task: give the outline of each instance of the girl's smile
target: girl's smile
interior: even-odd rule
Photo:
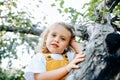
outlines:
[[[51,44],[54,48],[58,48],[59,46],[59,44],[55,42],[51,42],[53,43]]]

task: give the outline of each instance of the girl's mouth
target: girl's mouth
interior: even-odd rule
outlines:
[[[57,48],[59,47],[58,44],[52,43],[54,44],[50,44],[54,47]]]

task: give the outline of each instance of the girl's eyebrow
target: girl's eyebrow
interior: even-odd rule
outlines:
[[[64,37],[64,38],[70,37],[68,35],[61,34],[61,37]],[[61,32],[62,33],[62,32]]]
[[[67,38],[63,35],[59,36],[62,37]]]
[[[60,38],[61,37],[67,38],[68,37],[63,34],[60,34]],[[51,32],[51,34],[57,34],[57,32],[53,31],[55,32]],[[62,33],[62,32],[61,31],[61,33]]]

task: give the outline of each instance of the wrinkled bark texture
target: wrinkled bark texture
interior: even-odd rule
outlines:
[[[85,60],[84,62],[78,64],[80,67],[80,69],[76,69],[72,70],[68,76],[67,76],[66,80],[120,80],[120,58],[116,58],[110,55],[108,52],[105,41],[107,35],[110,33],[114,32],[114,28],[113,27],[111,24],[111,18],[109,14],[105,14],[107,15],[102,15],[106,21],[104,22],[106,23],[100,23],[100,18],[98,18],[98,21],[91,25],[87,27],[87,32],[89,35],[88,43],[86,44],[84,54],[86,55]],[[108,9],[112,12],[115,6],[112,2],[112,0],[109,0],[113,6],[110,6],[110,2],[109,4]],[[114,1],[120,2],[119,0],[113,0],[114,3],[116,2]],[[100,16],[96,14],[98,17]],[[77,35],[79,35],[78,32]],[[117,5],[118,3],[115,4]]]
[[[108,63],[109,64],[107,60],[109,60],[106,58],[109,58],[109,53],[107,53],[106,45],[105,43],[105,39],[107,35],[108,34],[113,32],[114,30],[111,25],[107,23],[107,24],[102,25],[102,24],[95,23],[94,25],[87,27],[91,29],[87,29],[89,30],[90,37],[88,42],[85,48],[84,54],[85,52],[86,57],[84,62],[79,64],[82,67],[79,69],[73,70],[69,75],[66,80],[110,80],[109,78],[112,77],[114,77],[110,71],[108,71],[109,73],[103,71],[108,67]],[[117,79],[111,79],[114,80],[119,80]],[[115,75],[115,77],[116,76],[118,75]],[[119,73],[118,76],[119,75],[120,75]],[[108,76],[108,79],[107,77]]]

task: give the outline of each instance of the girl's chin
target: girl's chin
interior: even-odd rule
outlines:
[[[51,53],[60,54],[62,54],[62,52],[55,51],[51,51]]]
[[[49,49],[50,53],[55,53],[60,54],[64,52],[61,51],[56,50],[58,49]]]

